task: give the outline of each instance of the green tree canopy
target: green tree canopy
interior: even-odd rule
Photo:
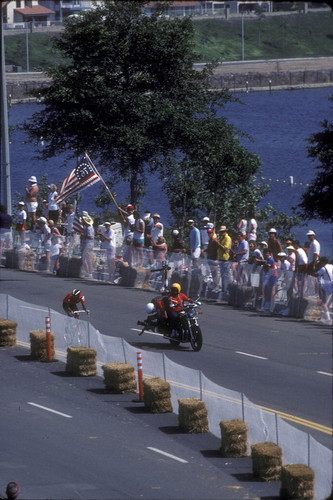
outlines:
[[[136,202],[144,188],[147,164],[151,170],[157,169],[171,150],[177,147],[185,131],[196,125],[193,115],[214,113],[213,102],[231,99],[225,92],[211,93],[207,87],[207,78],[213,67],[207,66],[200,71],[193,69],[196,58],[193,51],[194,39],[192,21],[188,18],[168,20],[162,16],[163,3],[154,15],[149,17],[143,14],[143,0],[117,2],[106,2],[81,16],[69,20],[60,38],[55,41],[56,47],[63,53],[64,63],[49,71],[52,81],[50,86],[42,90],[41,95],[45,107],[42,112],[35,113],[30,121],[25,124],[25,128],[33,138],[42,136],[47,143],[41,157],[49,158],[66,150],[73,155],[88,151],[93,158],[97,158],[110,184],[120,179],[129,181],[131,188],[131,201]]]
[[[311,182],[306,191],[303,195],[300,203],[297,208],[302,213],[303,217],[310,219],[315,218],[328,222],[333,222],[333,129],[333,124],[325,119],[321,124],[322,130],[310,136],[309,141],[312,146],[308,146],[309,156],[315,160],[319,160],[320,164],[315,167],[317,172],[316,176]],[[333,95],[329,99],[333,101]]]

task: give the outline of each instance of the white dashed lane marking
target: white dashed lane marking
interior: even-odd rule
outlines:
[[[155,452],[182,463],[188,463],[188,461],[163,451],[153,447],[147,447],[147,449],[148,449]]]
[[[73,418],[73,417],[67,414],[51,409],[47,407],[42,406],[32,402],[28,402],[28,404],[43,410],[48,411],[55,414],[62,416],[66,418]]]
[[[248,353],[238,351],[234,351],[238,354],[240,354],[246,356],[257,358],[257,359],[268,360],[268,358],[266,357],[264,357]]]

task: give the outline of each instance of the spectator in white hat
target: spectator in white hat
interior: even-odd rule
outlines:
[[[310,245],[308,251],[308,274],[314,275],[316,271],[316,268],[319,262],[320,252],[320,244],[316,239],[316,235],[314,231],[313,230],[309,230],[306,234],[310,242]]]
[[[190,243],[190,249],[192,261],[193,265],[199,268],[200,263],[201,247],[201,241],[199,228],[195,227],[195,223],[194,220],[190,219],[187,221],[190,229],[190,235],[189,233]]]
[[[275,228],[271,228],[268,232],[269,237],[268,240],[268,248],[272,254],[275,261],[276,261],[278,257],[278,253],[279,253],[283,251],[281,243],[277,238],[277,232]]]
[[[37,180],[35,176],[31,176],[28,180],[29,186],[25,186],[26,198],[26,203],[28,214],[30,215],[31,221],[30,229],[35,231],[36,227],[37,216],[36,216],[38,205],[38,198],[39,188],[37,184]]]
[[[328,259],[325,257],[320,258],[318,266],[320,267],[316,274],[318,278],[320,286],[320,296],[322,301],[322,305],[324,313],[324,323],[332,324],[329,307],[332,302],[333,286],[333,265],[329,263]]]
[[[27,214],[24,208],[25,207],[25,203],[21,200],[18,204],[18,211],[16,217],[16,231],[18,232],[20,239],[21,245],[24,245],[25,241],[25,235],[27,218]]]
[[[282,271],[287,271],[290,269],[291,265],[289,261],[288,259],[287,261],[287,254],[284,252],[279,252],[278,254],[277,267]]]
[[[36,222],[40,230],[42,246],[44,247],[44,249],[46,257],[47,271],[49,271],[50,265],[50,261],[51,253],[50,255],[51,243],[51,230],[49,226],[45,217],[39,217]]]
[[[102,237],[102,249],[105,249],[106,253],[106,258],[108,270],[108,283],[114,284],[115,261],[116,243],[114,230],[111,227],[111,222],[107,221],[103,223],[104,227],[101,231],[97,230],[96,232]]]
[[[206,252],[208,246],[209,238],[207,230],[209,229],[207,226],[208,223],[210,223],[210,221],[209,217],[206,216],[202,218],[202,227],[200,231],[201,243],[201,248],[203,253]]]
[[[47,186],[49,191],[48,194],[48,219],[49,219],[53,220],[56,225],[57,225],[60,214],[60,208],[57,202],[56,203],[56,199],[58,195],[57,191],[57,187],[55,184],[51,184]]]
[[[293,245],[289,245],[286,247],[287,253],[288,251],[287,259],[290,263],[290,270],[294,272],[296,269],[296,260],[297,256],[296,255],[296,251]]]
[[[153,227],[151,228],[151,232],[152,242],[156,244],[159,238],[163,236],[164,230],[163,224],[160,221],[160,214],[156,213],[152,215],[153,221]]]

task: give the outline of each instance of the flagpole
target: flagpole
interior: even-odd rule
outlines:
[[[104,185],[111,199],[114,203],[116,206],[124,222],[126,222],[125,218],[120,209],[120,208],[111,192],[105,182],[101,175],[99,173],[96,167],[90,158],[87,152],[85,153],[89,161],[94,169],[96,173],[100,178]]]

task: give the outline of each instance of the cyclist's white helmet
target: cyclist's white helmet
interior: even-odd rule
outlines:
[[[148,303],[146,306],[146,310],[147,314],[153,314],[151,313],[155,312],[155,307],[153,303]]]
[[[75,296],[79,296],[81,292],[80,291],[79,289],[74,289],[72,292],[73,295]]]

